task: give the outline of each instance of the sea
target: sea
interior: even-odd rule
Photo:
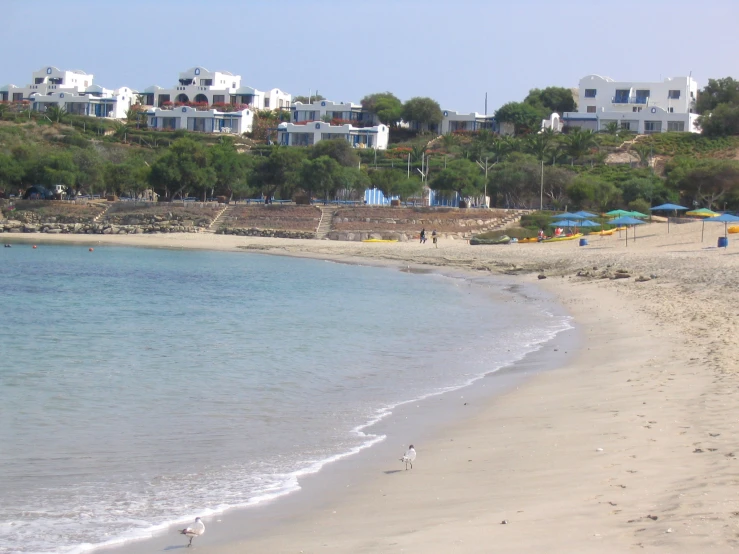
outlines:
[[[480,378],[512,365],[572,326],[569,317],[520,298],[521,293],[506,282],[260,254],[107,247],[15,244],[0,253],[0,553],[51,553],[76,554],[154,534],[170,525],[240,507],[258,507],[300,490],[300,478],[386,440],[372,428],[400,405],[473,385]]]

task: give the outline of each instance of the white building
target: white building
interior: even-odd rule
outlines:
[[[0,88],[0,101],[17,102],[28,101],[35,111],[45,111],[50,105],[58,105],[72,114],[96,117],[125,118],[126,111],[137,101],[136,92],[126,86],[113,91],[93,84],[93,75],[79,70],[64,71],[52,66],[47,66],[33,73],[32,78],[33,82],[23,87],[10,85]]]
[[[169,88],[163,88],[155,85],[144,90],[142,94],[143,103],[148,106],[154,106],[159,107],[182,104],[201,104],[207,106],[244,105],[253,110],[269,109],[273,110],[288,109],[291,103],[292,96],[276,88],[266,92],[247,86],[242,86],[242,77],[227,71],[210,71],[202,67],[193,67],[179,74],[179,84]]]
[[[277,129],[277,140],[278,144],[289,146],[311,146],[323,140],[342,139],[347,141],[355,148],[387,149],[389,137],[389,128],[382,124],[371,127],[355,127],[350,124],[338,125],[332,125],[328,123],[319,121],[312,121],[304,124],[286,123],[280,123]]]
[[[291,120],[295,123],[317,121],[323,121],[327,119],[359,125],[368,125],[373,126],[379,123],[375,115],[364,110],[362,106],[358,104],[322,100],[306,104],[299,102],[293,103],[291,107],[292,113]]]
[[[695,124],[698,115],[693,112],[698,91],[697,82],[690,77],[667,78],[660,82],[617,82],[610,78],[596,75],[590,75],[580,80],[578,112],[564,112],[561,121],[563,125],[574,126],[598,131],[606,129],[609,124],[617,123],[620,128],[643,134],[671,131],[700,132]]]
[[[225,133],[240,134],[252,131],[254,112],[249,109],[231,112],[222,112],[214,109],[202,110],[188,106],[181,106],[171,109],[151,108],[146,112],[148,127],[160,130],[173,130],[184,129],[190,131],[213,133]]]
[[[493,132],[498,130],[495,122],[494,115],[485,115],[477,113],[461,114],[455,111],[448,110],[444,110],[440,130],[441,134],[446,134],[467,131],[472,132],[486,130]]]

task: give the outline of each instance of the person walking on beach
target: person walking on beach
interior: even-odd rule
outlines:
[[[433,230],[432,233],[432,241],[436,248],[438,248],[438,244],[437,240],[438,236],[436,230]]]
[[[421,244],[425,243],[426,239],[425,227],[424,229],[423,227],[420,233],[420,242]]]

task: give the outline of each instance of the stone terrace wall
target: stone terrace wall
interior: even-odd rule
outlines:
[[[222,206],[215,204],[202,204],[150,203],[117,202],[113,204],[103,218],[103,222],[115,226],[163,226],[161,225],[207,228],[217,215]]]
[[[102,213],[105,208],[105,203],[56,201],[50,200],[19,200],[14,202],[14,210],[9,210],[7,205],[3,207],[4,217],[29,224],[52,223],[92,223],[95,217]]]
[[[451,234],[462,236],[483,232],[501,224],[508,214],[503,210],[461,209],[447,208],[378,207],[343,207],[336,212],[333,222],[333,230],[339,232],[351,232],[397,233],[412,236],[418,235],[423,228],[430,232],[435,229],[438,233]]]
[[[322,214],[319,208],[312,206],[280,205],[237,205],[228,210],[218,221],[219,231],[227,234],[245,234],[240,232],[233,233],[234,230],[251,230],[253,236],[278,236],[274,235],[257,234],[263,231],[288,231],[294,233],[309,233],[313,238]]]

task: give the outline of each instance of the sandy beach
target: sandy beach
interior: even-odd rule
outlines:
[[[739,547],[739,503],[737,413],[737,342],[734,334],[739,256],[733,235],[728,249],[715,248],[724,225],[706,223],[703,243],[700,222],[680,225],[642,225],[626,247],[624,236],[589,238],[590,244],[580,248],[576,242],[473,247],[462,241],[440,241],[439,248],[414,242],[378,244],[250,238],[209,234],[157,235],[2,235],[5,243],[73,243],[100,248],[117,245],[146,247],[250,251],[403,267],[509,275],[513,280],[543,286],[570,312],[582,333],[582,347],[562,368],[537,374],[461,420],[441,426],[425,444],[417,444],[418,458],[413,471],[379,471],[353,480],[344,489],[308,510],[286,519],[278,528],[254,528],[244,515],[242,540],[218,541],[218,523],[205,521],[209,531],[196,545],[196,551],[217,554],[248,552],[292,553],[335,552],[475,553],[494,552],[729,552]],[[399,469],[394,457],[385,463],[388,470]],[[126,551],[148,551],[142,542]],[[168,544],[181,543],[173,534]]]

